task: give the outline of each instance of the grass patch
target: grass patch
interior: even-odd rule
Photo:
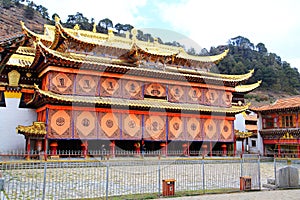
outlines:
[[[112,200],[142,200],[146,199],[169,198],[177,197],[194,196],[208,194],[214,194],[238,192],[240,191],[239,188],[226,188],[222,189],[218,189],[206,190],[205,191],[204,193],[203,190],[187,191],[180,191],[176,192],[175,190],[175,195],[173,196],[162,196],[161,192],[159,195],[156,193],[139,194],[135,194],[116,196],[110,196],[109,199]],[[98,198],[85,198],[85,200],[96,200],[106,198],[104,197]]]

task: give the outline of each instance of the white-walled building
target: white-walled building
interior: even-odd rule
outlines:
[[[254,112],[248,111],[235,115],[236,118],[234,122],[234,124],[236,132],[236,137],[238,138],[236,141],[236,148],[237,152],[252,153],[257,153],[261,154],[263,151],[262,139],[259,133],[258,134],[257,116]]]
[[[0,119],[1,123],[0,130],[0,152],[7,151],[11,151],[20,150],[24,151],[25,144],[25,140],[24,135],[19,134],[16,132],[16,128],[19,124],[30,125],[35,120],[37,116],[35,110],[36,109],[24,108],[19,108],[21,97],[21,93],[11,92],[4,92],[3,98],[2,102],[5,102],[5,106],[0,107],[0,114],[1,112]]]

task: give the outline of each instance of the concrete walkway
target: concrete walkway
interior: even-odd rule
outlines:
[[[266,190],[262,191],[244,192],[233,193],[221,194],[211,194],[195,196],[184,197],[172,198],[162,198],[160,199],[173,200],[224,200],[299,200],[300,198],[300,189],[294,189],[292,190],[274,190],[270,191]]]

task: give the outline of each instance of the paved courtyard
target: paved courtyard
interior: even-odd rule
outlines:
[[[251,192],[232,193],[222,194],[211,194],[196,196],[185,197],[173,198],[166,198],[169,200],[221,200],[299,200],[300,198],[300,190],[296,189],[292,190],[277,190],[267,191],[267,190]]]

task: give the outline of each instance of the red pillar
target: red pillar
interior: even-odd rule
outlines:
[[[300,158],[300,145],[298,145],[297,148],[297,157]]]
[[[233,152],[234,150],[233,155],[235,158],[236,154],[236,140],[234,140],[234,148]]]
[[[244,138],[242,141],[242,154],[244,154]]]
[[[115,141],[112,141],[109,146],[110,146],[110,155],[113,159],[115,156]]]
[[[280,148],[280,144],[278,144],[278,157],[281,157],[281,153],[280,150],[281,152]]]
[[[137,156],[140,156],[140,150],[141,146],[140,142],[136,142],[134,145],[135,149],[135,152]]]
[[[224,144],[221,146],[222,150],[222,156],[226,156],[227,154],[227,146],[228,145]]]
[[[203,157],[207,155],[207,145],[205,144],[202,145],[203,151],[203,156],[202,154]],[[200,156],[200,155],[199,154],[199,156]]]
[[[212,142],[210,140],[210,157],[212,157]]]
[[[167,146],[166,143],[162,143],[160,144],[161,148],[161,152],[162,156],[166,156],[167,155],[166,152],[167,147],[165,146]]]
[[[84,140],[82,144],[81,145],[84,159],[85,158],[87,157],[88,147],[88,143],[86,139],[85,142]]]
[[[51,156],[52,155],[57,155],[57,149],[58,145],[57,142],[52,142],[50,145]]]
[[[31,149],[30,138],[26,138],[26,149],[27,153],[26,160],[30,160],[30,151]]]
[[[168,154],[168,142],[166,140],[165,145],[165,155],[167,158]]]
[[[188,141],[187,152],[189,158],[190,156],[190,145]]]
[[[188,144],[184,143],[182,146],[182,151],[184,152],[182,152],[184,156],[188,156]]]

